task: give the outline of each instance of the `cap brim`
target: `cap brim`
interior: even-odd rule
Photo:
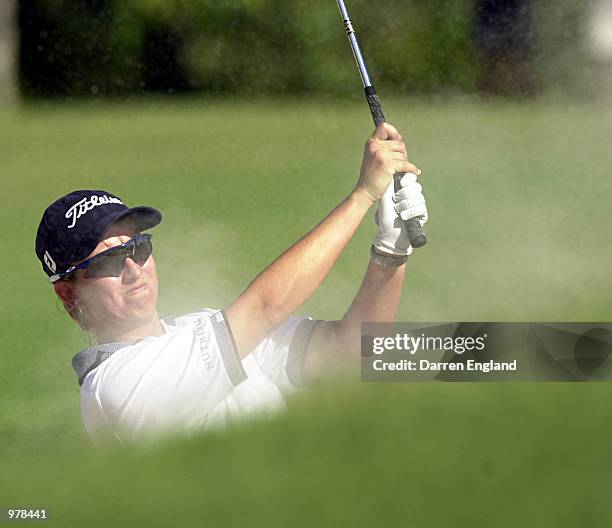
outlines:
[[[115,221],[126,218],[130,218],[134,221],[137,228],[142,231],[156,226],[162,221],[162,214],[157,210],[148,206],[137,206],[130,209],[119,216]]]
[[[128,209],[108,218],[103,230],[102,233],[106,231],[111,225],[121,220],[128,219],[132,220],[136,229],[140,231],[143,231],[154,227],[160,223],[162,219],[162,214],[157,210],[151,207],[145,206],[139,206]]]

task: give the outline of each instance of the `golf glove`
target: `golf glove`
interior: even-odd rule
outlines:
[[[422,191],[422,187],[417,181],[416,174],[406,173],[400,181],[400,189],[395,193],[393,180],[380,200],[375,217],[375,221],[379,228],[379,232],[374,239],[373,245],[377,253],[399,256],[409,256],[412,252],[409,238],[403,225],[405,220],[417,217],[423,226],[427,220],[428,216],[425,200]]]

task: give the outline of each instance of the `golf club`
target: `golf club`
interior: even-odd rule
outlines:
[[[386,120],[378,97],[374,87],[371,82],[369,76],[358,42],[356,34],[354,30],[345,5],[343,0],[337,0],[338,4],[355,60],[357,64],[364,88],[366,97],[374,123],[376,127]],[[405,221],[405,227],[413,248],[418,248],[423,246],[428,242],[422,226],[418,218],[412,218]],[[394,176],[394,185],[396,193],[400,188],[400,181],[404,174],[397,172]]]

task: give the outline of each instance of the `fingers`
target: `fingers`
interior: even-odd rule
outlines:
[[[407,147],[403,141],[395,140],[387,140],[385,141],[380,141],[376,143],[386,150],[405,153],[407,156]]]
[[[427,220],[427,209],[424,196],[422,192],[422,187],[417,181],[416,175],[412,173],[407,173],[401,178],[400,182],[401,188],[393,194],[394,208],[395,212],[404,220],[416,217],[420,219],[422,226]]]
[[[381,164],[385,165],[389,172],[393,174],[398,173],[411,173],[414,175],[420,175],[421,171],[418,167],[409,161],[406,154],[402,152],[386,151],[379,151],[375,155]]]
[[[400,134],[398,130],[392,125],[388,123],[384,122],[375,128],[372,138],[383,140],[400,140]]]
[[[407,173],[400,179],[400,189],[396,192],[394,192],[393,199],[398,204],[405,201],[412,204],[417,203],[424,199],[422,193],[422,188],[421,184],[417,182],[417,175],[412,173]],[[399,212],[403,209],[399,205],[400,209],[395,208]]]
[[[419,174],[421,173],[420,169],[413,164],[407,161],[403,160],[392,160],[394,162],[389,164],[393,170],[393,174],[400,173],[410,173]]]
[[[418,173],[412,171],[407,173],[400,179],[400,185],[402,188],[408,186],[409,186],[417,181],[417,177]]]
[[[405,153],[401,152],[390,151],[386,151],[386,152],[381,153],[381,156],[387,159],[398,160],[408,161],[407,155]]]
[[[373,155],[377,153],[397,153],[402,155],[403,159],[408,159],[408,154],[406,146],[403,142],[392,140],[377,140],[371,137],[366,143],[366,151]]]
[[[404,155],[404,159],[408,159],[408,153],[406,145],[403,141],[401,136],[395,127],[387,123],[383,123],[376,128],[373,135],[368,139],[367,143],[370,149],[373,151],[381,149],[388,151],[403,153]]]
[[[422,194],[422,186],[416,182],[411,185],[403,188],[394,193],[394,202],[400,202],[404,200],[412,201],[421,196]]]
[[[383,162],[394,162],[399,161],[404,163],[399,165],[395,163],[390,163],[395,172],[408,173],[412,173],[417,176],[421,174],[421,170],[415,165],[409,161],[406,147],[403,142],[394,140],[383,140],[376,141],[370,140],[367,147],[370,153]],[[401,170],[396,168],[400,166]]]
[[[386,155],[387,159],[391,160],[394,162],[401,162],[402,169],[394,171],[397,173],[409,173],[416,177],[416,175],[421,175],[421,170],[417,166],[410,162],[404,157],[398,153],[387,153]]]
[[[410,201],[406,200],[396,203],[394,207],[395,210],[402,220],[407,220],[411,218],[419,218],[422,226],[428,221],[428,213],[426,204],[424,198],[421,197]]]

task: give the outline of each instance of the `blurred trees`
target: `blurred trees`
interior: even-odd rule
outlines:
[[[3,0],[0,3],[0,104],[13,102],[17,93],[16,73],[17,69],[16,50],[17,38],[15,9],[16,5],[15,0]]]
[[[356,94],[359,80],[335,0],[109,0],[20,0],[19,21],[21,36],[21,88],[24,93],[37,96],[135,93],[144,91],[267,94]],[[533,86],[543,90],[549,82],[547,65],[551,60],[560,76],[569,66],[553,59],[558,56],[555,39],[563,42],[563,50],[580,41],[580,5],[563,0],[554,3],[553,30],[544,32],[546,17],[534,16],[531,9],[524,13],[533,23],[521,24],[513,17],[482,11],[483,0],[431,0],[425,3],[414,0],[348,0],[349,9],[376,86],[398,93],[470,93],[479,88],[494,92],[494,86],[482,81],[488,63],[493,77],[505,78],[506,95],[531,93]],[[509,82],[529,75],[529,83]],[[567,27],[559,34],[559,21]],[[544,52],[536,54],[542,41]]]
[[[475,44],[479,57],[479,66],[478,87],[481,92],[499,95],[529,95],[534,90],[534,66],[530,60],[533,42],[531,36],[532,22],[531,17],[530,0],[475,0]]]
[[[596,79],[597,89],[601,98],[612,104],[612,0],[595,0],[592,4],[592,10],[590,14],[590,36],[589,47],[592,52],[598,67],[598,78]]]

